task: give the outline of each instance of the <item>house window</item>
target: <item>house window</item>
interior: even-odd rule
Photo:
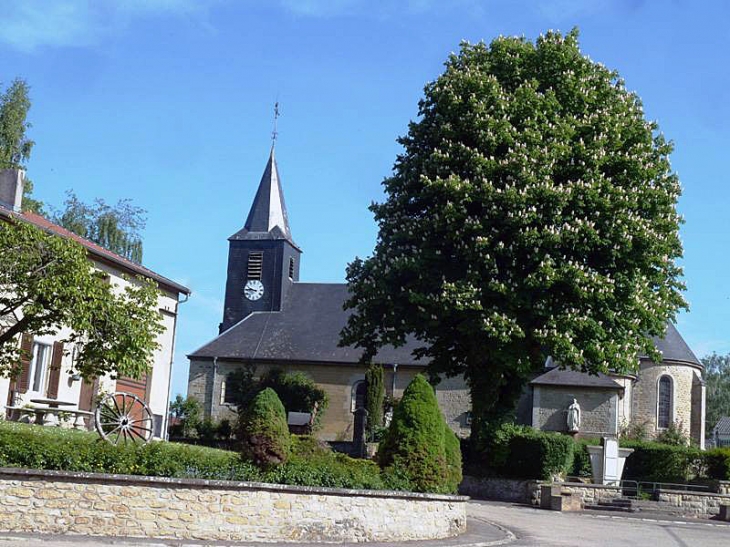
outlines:
[[[289,257],[289,279],[293,279],[295,271],[295,262],[293,257]]]
[[[665,429],[669,427],[672,422],[672,381],[670,377],[665,375],[660,378],[658,383],[657,404],[657,427],[661,429]]]
[[[262,278],[263,256],[263,252],[251,252],[248,256],[247,279],[252,280],[261,280]]]
[[[50,346],[45,344],[37,343],[33,343],[32,356],[29,375],[32,380],[31,390],[37,392],[45,391],[46,386],[46,381],[48,366],[50,355]]]

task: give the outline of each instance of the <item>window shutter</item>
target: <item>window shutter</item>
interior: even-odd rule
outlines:
[[[17,386],[17,392],[24,393],[28,392],[30,371],[30,364],[32,357],[32,353],[33,339],[32,335],[27,334],[23,334],[21,338],[21,357],[20,361],[22,366],[21,371],[18,377]]]
[[[49,380],[48,384],[47,397],[55,400],[58,396],[59,385],[63,352],[63,342],[54,342],[49,374]]]

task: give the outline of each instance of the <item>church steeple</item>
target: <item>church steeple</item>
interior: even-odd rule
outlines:
[[[273,146],[268,161],[243,228],[229,238],[229,259],[223,320],[220,326],[221,333],[253,312],[268,312],[281,310],[291,283],[298,281],[300,250],[292,238]]]
[[[275,157],[274,147],[272,146],[269,158],[252,205],[243,228],[228,239],[237,240],[284,239],[296,247],[291,235],[287,212]]]

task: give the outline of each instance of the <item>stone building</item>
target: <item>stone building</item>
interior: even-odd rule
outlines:
[[[294,241],[289,224],[273,148],[244,226],[229,238],[229,254],[224,312],[219,336],[189,355],[190,363],[188,394],[201,401],[206,415],[218,419],[234,417],[235,411],[230,391],[225,389],[228,375],[242,366],[253,365],[258,375],[273,367],[304,372],[327,391],[330,402],[319,435],[326,440],[351,440],[354,428],[354,409],[362,403],[365,392],[365,368],[360,362],[361,350],[338,346],[340,332],[346,323],[349,312],[342,309],[348,291],[345,284],[306,283],[299,281],[301,250]],[[669,325],[665,338],[655,341],[665,357],[659,365],[642,357],[640,371],[635,375],[592,376],[555,369],[545,371],[528,386],[518,408],[518,418],[523,423],[544,430],[566,431],[566,409],[575,397],[582,409],[581,435],[615,435],[628,424],[643,424],[652,435],[676,422],[698,442],[703,442],[704,394],[701,378],[702,366],[673,326]],[[373,360],[385,367],[386,394],[398,399],[415,373],[426,371],[426,364],[412,357],[413,343],[398,348],[383,347]],[[470,431],[470,396],[463,378],[443,379],[436,387],[436,394],[448,423],[458,435],[467,436]]]
[[[521,402],[520,421],[542,430],[567,431],[566,410],[575,398],[580,405],[582,417],[579,435],[590,437],[606,435],[618,435],[630,429],[642,429],[650,437],[655,436],[675,424],[691,440],[704,448],[705,394],[703,378],[703,366],[672,324],[668,324],[664,337],[653,340],[663,357],[661,363],[655,363],[645,356],[639,357],[639,368],[636,374],[614,374],[593,376],[552,366],[532,381]]]

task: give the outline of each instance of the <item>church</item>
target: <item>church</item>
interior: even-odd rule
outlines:
[[[339,336],[350,312],[342,309],[347,295],[347,284],[301,282],[299,276],[302,251],[294,240],[288,218],[273,146],[244,226],[230,237],[223,317],[218,336],[189,355],[190,363],[188,394],[201,402],[205,415],[217,420],[237,416],[231,390],[226,390],[227,375],[244,366],[254,366],[257,376],[272,368],[304,372],[328,393],[329,403],[317,435],[325,440],[348,441],[353,439],[355,411],[364,402],[366,366],[360,363],[361,349],[338,346]],[[545,370],[526,387],[517,409],[517,421],[539,429],[568,432],[567,411],[574,399],[580,407],[580,428],[569,433],[585,436],[619,435],[630,426],[644,427],[650,437],[675,424],[699,445],[704,445],[704,387],[701,364],[673,325],[669,324],[664,338],[654,340],[663,355],[662,363],[652,363],[647,357],[639,357],[640,367],[636,375],[590,375],[560,369],[548,359]],[[415,374],[426,371],[426,363],[412,357],[413,344],[400,347],[383,347],[372,361],[384,366],[386,394],[397,401]],[[444,378],[436,387],[436,396],[449,426],[462,438],[470,434],[470,394],[463,378]]]

